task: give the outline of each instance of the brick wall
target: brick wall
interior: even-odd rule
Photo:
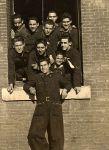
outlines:
[[[64,103],[63,107],[65,128],[65,150],[109,150],[109,99],[108,101],[109,93],[109,49],[108,51],[109,45],[109,4],[108,0],[82,0],[81,4],[82,26],[82,36],[83,58],[83,63],[84,79],[85,85],[91,85],[92,93],[92,97],[90,101],[84,101],[86,100],[78,101],[68,101]],[[31,120],[32,114],[34,110],[35,105],[30,102],[8,102],[6,103],[1,100],[0,103],[0,150],[29,150],[29,146],[28,146],[26,138]],[[8,41],[7,34],[8,36],[7,28],[7,24],[9,24],[9,19],[10,18],[6,19],[10,12],[9,5],[10,7],[9,0],[1,0],[0,3],[0,88],[7,86],[7,50],[8,44],[7,46]],[[8,11],[8,13],[5,12]],[[1,92],[0,95],[1,98]]]

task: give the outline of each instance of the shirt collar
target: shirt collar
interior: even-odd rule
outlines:
[[[72,29],[71,25],[68,29],[69,30],[65,30],[61,25],[60,31],[63,32],[70,32]]]
[[[49,74],[45,75],[47,74],[41,73],[41,77],[43,78],[47,76],[50,76],[50,78],[53,73],[54,72],[50,70]]]

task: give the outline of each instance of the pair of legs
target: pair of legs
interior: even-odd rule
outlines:
[[[47,103],[43,104],[37,105],[34,113],[30,128],[28,136],[28,141],[31,148],[31,150],[63,150],[64,142],[64,135],[63,122],[62,109],[62,105],[60,104],[56,104]],[[48,134],[48,140],[46,140],[45,136],[46,130]]]

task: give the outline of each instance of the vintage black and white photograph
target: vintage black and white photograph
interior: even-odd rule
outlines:
[[[0,57],[0,95],[1,99],[0,104],[0,131],[1,135],[0,140],[0,150],[104,150],[109,150],[109,144],[108,139],[109,135],[109,124],[108,118],[109,112],[108,102],[109,92],[109,57],[109,44],[108,40],[109,34],[109,10],[108,12],[109,4],[108,0],[44,0],[1,0],[0,5]]]

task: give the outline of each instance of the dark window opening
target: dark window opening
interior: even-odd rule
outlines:
[[[65,1],[61,0],[14,0],[14,9],[15,13],[19,13],[20,14],[25,18],[29,16],[36,16],[40,19],[40,23],[41,22],[45,20],[47,15],[50,9],[51,10],[55,10],[57,12],[58,16],[60,16],[65,12],[69,12],[72,16],[73,24],[77,26],[78,26],[78,8],[79,10],[78,5],[80,0],[73,0],[73,3],[72,0],[63,0]]]
[[[40,24],[45,20],[50,9],[51,10],[55,10],[57,13],[59,18],[58,20],[60,23],[60,16],[65,12],[66,12],[70,13],[72,17],[72,21],[75,26],[77,27],[78,31],[78,37],[79,49],[81,53],[81,58],[82,74],[82,86],[83,84],[83,72],[82,55],[82,45],[81,28],[81,7],[80,9],[81,4],[80,0],[48,0],[13,0],[13,13],[16,13],[21,14],[25,21],[29,16],[37,16],[39,20]]]

